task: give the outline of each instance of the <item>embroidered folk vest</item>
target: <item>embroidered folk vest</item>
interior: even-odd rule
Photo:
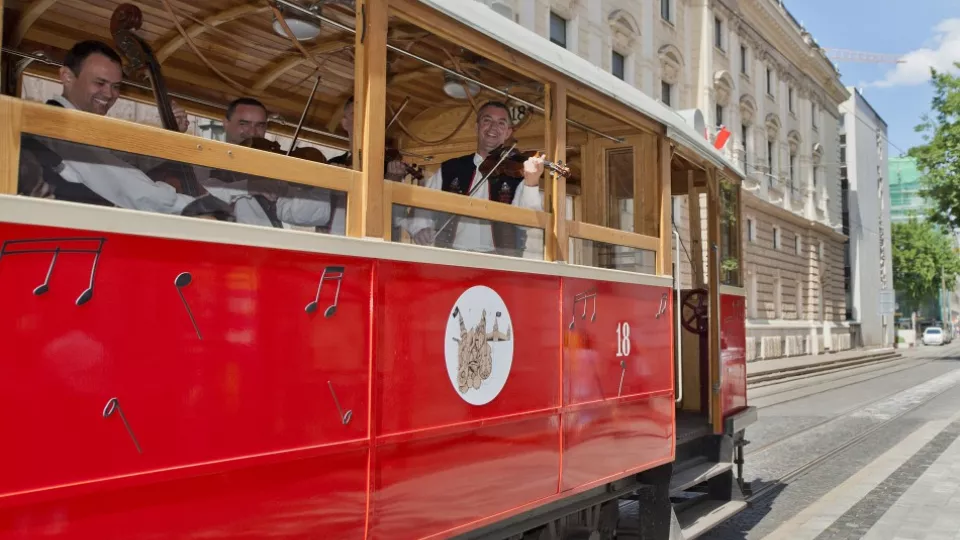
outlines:
[[[442,191],[468,195],[473,188],[473,181],[477,168],[474,162],[474,153],[462,157],[450,159],[441,165]],[[494,246],[498,254],[513,255],[522,250],[525,244],[525,231],[512,224],[492,222],[491,229]],[[492,176],[486,181],[489,185],[489,200],[506,204],[511,204],[522,179],[512,178],[504,176]],[[460,216],[454,216],[442,231],[438,231],[434,246],[452,248],[458,226]],[[442,214],[436,222],[436,227],[442,227],[451,216]],[[476,173],[476,180],[480,182],[481,176]]]

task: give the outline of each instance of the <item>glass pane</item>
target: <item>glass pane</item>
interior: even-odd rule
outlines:
[[[606,175],[609,191],[606,226],[612,228],[630,232],[634,232],[634,153],[633,148],[619,148],[606,151]]]
[[[647,274],[656,274],[656,252],[577,238],[573,238],[570,259],[571,264],[628,271]]]
[[[346,193],[224,170],[31,135],[23,135],[21,149],[18,193],[24,195],[128,209],[207,218],[261,226],[313,231],[345,235]]]
[[[544,251],[544,233],[542,229],[521,226],[495,221],[470,217],[395,204],[392,209],[392,240],[396,242],[429,245],[463,251],[469,251],[543,260]]]
[[[740,251],[740,212],[739,189],[736,185],[721,181],[720,260],[720,280],[723,285],[741,286],[741,273],[742,259]]]
[[[551,12],[550,19],[550,39],[552,42],[565,48],[566,46],[566,20],[555,13]]]

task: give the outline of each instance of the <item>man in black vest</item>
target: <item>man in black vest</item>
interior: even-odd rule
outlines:
[[[43,180],[48,183],[57,199],[173,214],[180,214],[195,198],[178,193],[168,184],[153,181],[142,171],[132,166],[109,150],[49,139],[24,138],[24,150],[33,152],[33,157],[44,165]],[[119,88],[122,78],[122,63],[118,54],[106,44],[96,41],[84,41],[76,44],[68,53],[59,74],[63,87],[63,94],[48,101],[49,105],[78,110],[105,116],[119,97]],[[177,106],[175,110],[182,130],[187,128],[186,114]]]
[[[542,210],[543,206],[539,185],[543,170],[543,158],[530,158],[524,163],[524,180],[502,176],[492,176],[483,183],[478,168],[490,152],[500,146],[513,135],[513,131],[508,108],[504,103],[492,101],[482,105],[477,114],[477,153],[447,160],[426,183],[426,187],[466,195],[473,192],[472,196],[531,209]],[[431,244],[463,250],[505,254],[517,254],[523,250],[523,235],[512,225],[464,217],[449,217],[417,209],[412,218],[402,220],[401,224],[418,244]]]

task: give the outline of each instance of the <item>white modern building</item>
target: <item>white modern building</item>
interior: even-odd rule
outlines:
[[[844,261],[844,285],[846,297],[846,320],[859,325],[861,343],[855,345],[871,347],[892,346],[894,337],[893,288],[890,187],[889,180],[887,125],[857,88],[849,88],[851,96],[840,108],[842,123],[840,138],[840,174],[844,232],[848,237]]]

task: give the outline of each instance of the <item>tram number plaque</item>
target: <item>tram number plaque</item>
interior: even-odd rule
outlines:
[[[617,334],[617,357],[624,357],[629,355],[631,346],[630,343],[630,327],[628,322],[618,323],[616,332]]]

